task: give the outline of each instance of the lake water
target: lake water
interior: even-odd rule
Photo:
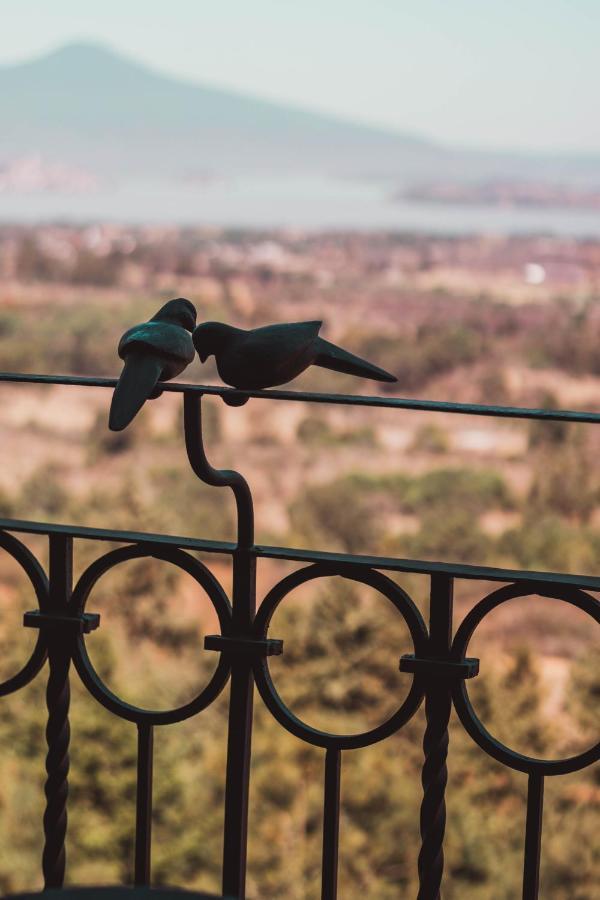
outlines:
[[[390,186],[332,178],[288,177],[239,178],[234,180],[184,184],[162,183],[133,180],[85,194],[42,193],[32,194],[0,193],[0,221],[37,222],[63,220],[78,222],[97,220],[138,223],[166,223],[268,228],[281,227],[308,229],[380,229],[454,234],[469,233],[508,234],[549,233],[583,237],[600,237],[600,213],[596,211],[565,209],[521,209],[430,204],[415,202],[392,202]]]

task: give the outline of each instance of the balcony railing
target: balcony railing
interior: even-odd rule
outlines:
[[[333,900],[337,895],[340,780],[343,752],[381,742],[404,726],[425,699],[426,726],[423,741],[421,840],[418,900],[439,899],[444,866],[445,800],[449,719],[453,705],[471,739],[498,762],[528,776],[523,863],[523,899],[538,898],[544,785],[545,778],[579,771],[600,759],[600,742],[586,751],[562,760],[534,759],[497,741],[483,726],[470,701],[466,682],[478,674],[479,661],[468,656],[469,642],[477,626],[494,609],[514,598],[536,595],[573,605],[600,624],[600,602],[588,592],[600,590],[600,577],[563,574],[255,545],[252,495],[244,477],[236,471],[214,469],[205,456],[202,431],[202,396],[218,395],[231,406],[239,406],[251,398],[437,411],[456,414],[593,423],[600,423],[599,413],[485,406],[402,399],[284,391],[242,391],[211,386],[164,383],[162,390],[183,394],[185,446],[195,476],[208,485],[232,490],[237,508],[237,541],[233,543],[174,536],[0,519],[0,545],[25,570],[37,599],[39,608],[25,614],[24,624],[40,631],[30,658],[18,673],[0,685],[0,695],[10,694],[32,681],[48,661],[45,841],[42,866],[46,888],[61,887],[64,880],[69,758],[69,682],[71,662],[88,691],[110,712],[138,726],[137,797],[135,815],[135,884],[150,884],[153,750],[153,729],[197,716],[213,702],[230,680],[222,882],[224,894],[245,898],[248,803],[254,685],[275,719],[297,738],[324,750],[322,899]],[[369,586],[388,599],[409,628],[414,652],[399,659],[400,670],[413,676],[409,694],[383,724],[359,734],[333,734],[310,727],[294,715],[277,692],[269,671],[269,657],[283,653],[283,642],[268,636],[269,624],[280,603],[300,584],[334,575]],[[205,649],[219,652],[219,662],[207,686],[190,702],[173,710],[155,711],[134,707],[114,694],[95,671],[86,648],[86,637],[99,626],[99,616],[85,611],[88,599],[100,577],[126,560],[146,557],[167,561],[192,576],[213,602],[221,633],[205,637]],[[499,587],[479,601],[452,634],[454,582],[463,579],[499,583]],[[256,562],[260,557],[306,563],[276,584],[256,609]],[[419,573],[430,580],[428,625],[407,593],[384,572]],[[110,541],[124,545],[97,558],[72,586],[73,541]],[[4,373],[0,381],[114,387],[116,379]],[[231,556],[233,580],[231,600],[209,569],[189,551]],[[48,574],[16,533],[46,535],[49,541]]]

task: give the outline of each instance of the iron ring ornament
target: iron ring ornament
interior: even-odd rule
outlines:
[[[96,560],[81,576],[73,592],[70,603],[71,615],[81,615],[93,588],[102,576],[111,569],[129,560],[152,557],[172,564],[189,574],[203,589],[212,603],[218,617],[222,633],[227,635],[231,629],[231,605],[220,584],[205,565],[182,549],[145,544],[137,544],[113,550]],[[91,694],[107,709],[122,718],[138,724],[155,725],[165,725],[179,722],[191,717],[210,705],[226,685],[230,671],[230,664],[226,654],[220,654],[217,666],[207,685],[188,703],[169,710],[149,710],[127,703],[111,691],[102,680],[95,669],[88,654],[83,635],[79,635],[74,650],[73,661],[80,677]]]
[[[0,531],[0,546],[16,561],[26,574],[32,586],[37,599],[40,610],[48,609],[49,594],[47,577],[39,562],[26,545],[9,533]],[[40,630],[30,657],[23,667],[13,676],[0,683],[0,696],[6,696],[23,687],[33,680],[45,664],[47,653],[47,649],[45,637]]]
[[[600,740],[586,751],[564,759],[539,759],[522,754],[508,747],[490,734],[478,717],[469,698],[466,681],[460,680],[453,685],[453,700],[456,711],[465,729],[476,743],[488,754],[504,765],[530,775],[545,776],[569,774],[589,766],[600,759]],[[532,584],[525,582],[517,582],[493,591],[477,604],[467,615],[458,629],[453,642],[451,653],[454,660],[465,659],[469,643],[476,628],[489,613],[509,600],[534,595],[569,603],[589,615],[596,623],[600,624],[600,602],[581,589],[569,586],[556,586],[549,582]]]
[[[380,572],[370,568],[359,568],[346,565],[330,565],[318,563],[296,571],[286,577],[273,587],[261,604],[254,623],[254,638],[265,640],[273,614],[287,595],[296,588],[309,581],[332,576],[339,576],[371,587],[388,599],[404,619],[411,635],[416,655],[424,654],[427,641],[427,629],[419,610],[406,592],[392,580]],[[423,676],[415,674],[408,694],[398,709],[381,724],[370,730],[354,734],[334,734],[314,728],[297,717],[282,700],[272,680],[266,656],[254,662],[254,674],[257,687],[266,706],[281,725],[301,740],[326,749],[344,750],[365,747],[383,740],[401,728],[414,714],[422,701],[425,690]]]

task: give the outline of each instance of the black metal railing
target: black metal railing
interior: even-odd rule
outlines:
[[[422,774],[421,839],[418,900],[438,900],[442,881],[449,716],[453,705],[468,735],[491,757],[529,777],[524,842],[523,899],[538,898],[544,781],[547,776],[563,775],[585,768],[600,759],[600,742],[579,755],[560,760],[534,759],[505,746],[488,733],[471,706],[466,682],[478,674],[478,660],[467,656],[472,632],[491,611],[513,598],[536,595],[574,605],[600,624],[600,602],[588,592],[600,590],[600,577],[528,571],[255,545],[252,497],[247,483],[239,472],[214,469],[205,456],[202,431],[202,396],[217,395],[234,407],[252,398],[438,411],[458,414],[599,423],[600,413],[483,406],[402,399],[283,391],[241,391],[219,387],[164,383],[162,390],[183,393],[185,445],[192,470],[204,484],[232,489],[237,507],[237,541],[232,543],[173,536],[0,519],[0,545],[23,567],[38,601],[38,609],[25,614],[24,625],[40,629],[35,649],[19,673],[0,685],[0,695],[10,694],[30,682],[48,661],[45,841],[42,865],[46,888],[61,887],[64,879],[69,759],[69,677],[71,661],[87,690],[108,710],[138,726],[138,753],[134,880],[137,885],[150,884],[151,872],[153,728],[189,719],[211,704],[230,680],[223,858],[223,894],[245,898],[248,801],[254,685],[275,719],[296,738],[324,749],[322,899],[333,900],[337,895],[340,780],[343,752],[380,742],[404,726],[425,699],[426,723]],[[269,672],[269,657],[283,653],[283,641],[268,637],[269,624],[280,603],[301,583],[333,575],[368,585],[388,599],[408,626],[415,652],[400,659],[400,669],[412,675],[412,684],[405,699],[385,722],[364,733],[343,735],[320,731],[299,720],[280,698]],[[124,561],[145,557],[165,560],[191,575],[208,595],[220,623],[220,634],[205,637],[205,649],[219,652],[219,662],[208,684],[193,700],[178,708],[156,712],[131,705],[112,693],[95,670],[86,650],[86,636],[99,625],[99,616],[86,612],[87,600],[100,577]],[[452,635],[453,585],[463,579],[503,584],[478,602]],[[256,564],[259,557],[307,563],[274,586],[256,609]],[[428,626],[408,594],[384,572],[420,573],[431,582]],[[73,541],[111,541],[125,545],[97,558],[72,586]],[[0,374],[0,381],[114,387],[116,379],[12,374]],[[233,582],[231,601],[210,570],[188,551],[226,555],[232,558]],[[49,574],[15,534],[44,534],[49,540]]]

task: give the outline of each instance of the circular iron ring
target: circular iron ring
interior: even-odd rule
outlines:
[[[11,534],[4,532],[0,532],[0,545],[20,566],[28,577],[36,596],[39,608],[44,611],[48,606],[48,579],[43,569],[37,559],[25,545]],[[0,696],[5,696],[27,685],[39,672],[45,663],[47,655],[46,644],[41,630],[29,659],[18,673],[0,684]]]
[[[513,750],[494,738],[487,730],[477,715],[471,703],[465,681],[460,681],[453,687],[453,700],[458,715],[464,727],[476,743],[488,754],[506,766],[522,772],[544,776],[568,774],[584,768],[600,759],[600,741],[586,751],[571,757],[555,760],[536,759]],[[453,658],[459,660],[466,656],[468,645],[476,628],[487,614],[508,600],[534,595],[569,603],[591,616],[600,625],[600,602],[582,590],[569,586],[557,586],[550,583],[536,584],[520,582],[508,585],[493,592],[478,603],[467,615],[457,631],[452,647]]]
[[[361,569],[343,564],[333,565],[319,563],[304,568],[289,575],[272,588],[260,606],[254,625],[255,638],[262,639],[266,637],[271,619],[282,600],[295,588],[311,580],[332,576],[338,576],[370,586],[387,598],[403,617],[410,632],[417,656],[424,653],[427,640],[427,629],[419,611],[406,592],[388,577],[373,569]],[[311,727],[297,717],[283,702],[273,683],[266,658],[262,658],[255,663],[254,670],[256,684],[264,702],[278,722],[290,732],[305,742],[328,749],[355,749],[377,743],[401,728],[417,710],[424,696],[423,677],[415,674],[408,694],[399,708],[385,721],[373,729],[361,733],[337,735]]]
[[[114,567],[128,560],[151,557],[171,563],[186,572],[198,582],[210,599],[218,616],[222,633],[229,633],[231,620],[231,607],[222,587],[209,570],[201,562],[179,548],[141,544],[128,546],[111,551],[92,563],[81,576],[73,592],[70,605],[73,614],[83,614],[90,592],[101,576]],[[191,717],[212,703],[224,687],[229,676],[230,666],[224,654],[220,654],[218,665],[209,682],[195,698],[182,706],[169,710],[152,710],[141,708],[123,701],[106,686],[97,673],[88,655],[83,634],[77,640],[73,660],[82,681],[92,695],[111,712],[127,720],[140,724],[162,725],[175,723]]]

